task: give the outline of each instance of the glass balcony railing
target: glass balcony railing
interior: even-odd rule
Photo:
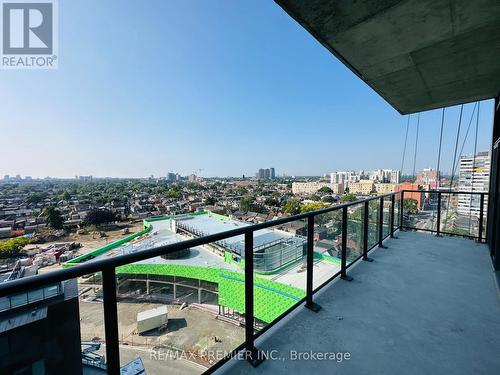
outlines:
[[[186,358],[196,365],[200,372],[214,371],[235,355],[242,356],[256,366],[264,359],[254,345],[256,339],[302,303],[315,312],[321,308],[313,300],[314,294],[337,277],[352,281],[348,273],[349,267],[359,260],[370,261],[369,252],[399,229],[423,230],[443,234],[461,235],[480,239],[484,239],[486,193],[402,191],[253,225],[238,226],[230,230],[172,243],[154,242],[156,233],[151,233],[149,246],[137,251],[137,244],[113,257],[96,259],[57,271],[7,282],[0,285],[0,312],[59,295],[61,281],[78,279],[78,306],[74,315],[64,315],[65,319],[80,327],[78,340],[82,340],[82,354],[79,358],[85,364],[100,368],[110,374],[120,374],[120,368],[136,358],[140,358],[150,374],[176,372],[181,363],[177,358]],[[470,214],[465,221],[461,210],[468,204],[477,208],[477,214]],[[186,265],[186,260],[195,255],[197,264]],[[473,195],[474,199],[463,199],[466,194]]]
[[[486,216],[488,201],[488,193],[478,192],[431,191],[403,191],[403,208],[402,213],[403,229],[408,229],[431,232],[439,235],[443,234],[460,236],[472,238],[481,241],[486,237]]]

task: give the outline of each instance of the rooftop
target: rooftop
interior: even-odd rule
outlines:
[[[387,249],[377,249],[371,256],[375,262],[361,262],[351,269],[352,283],[337,279],[314,299],[322,308],[317,314],[301,307],[255,342],[259,350],[277,350],[279,355],[288,358],[291,350],[299,352],[349,352],[351,359],[338,363],[330,361],[282,361],[266,360],[255,369],[246,361],[233,361],[218,372],[249,374],[328,373],[349,374],[387,374],[392,373],[417,374],[494,374],[500,366],[498,351],[500,344],[500,301],[487,246],[464,239],[452,237],[437,238],[433,235],[413,232],[398,232],[399,239],[386,240]]]
[[[233,229],[250,226],[250,224],[217,214],[209,213],[205,215],[187,216],[181,221],[186,225],[200,232],[204,235],[208,235],[226,231]],[[254,232],[254,247],[256,248],[260,246],[284,239],[293,239],[294,236],[285,232],[268,229],[264,229]],[[224,241],[230,249],[244,256],[244,235],[240,235],[229,238]]]

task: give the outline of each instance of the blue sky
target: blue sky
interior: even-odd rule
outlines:
[[[275,167],[278,174],[303,175],[318,175],[341,169],[400,168],[406,120],[337,60],[272,1],[192,1],[121,1],[74,0],[59,2],[60,28],[59,69],[54,71],[0,71],[0,135],[0,174],[66,177],[81,175],[128,177],[161,176],[172,170],[186,175],[201,168],[204,176],[225,176],[252,175],[260,167]],[[417,169],[436,166],[441,111],[429,111],[421,114]],[[447,109],[444,135],[442,170],[450,172],[458,118],[458,107]],[[481,102],[479,134],[479,150],[488,150],[491,139],[492,101]],[[416,115],[411,124],[404,173],[412,173],[416,123]],[[465,105],[463,127],[467,126],[473,104]],[[473,126],[464,150],[473,151]]]

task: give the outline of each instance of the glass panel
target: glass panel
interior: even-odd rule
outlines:
[[[401,205],[401,193],[396,193],[395,196],[395,208],[394,212],[395,216],[394,223],[395,229],[400,227],[401,225],[401,213],[400,209]]]
[[[122,366],[136,358],[140,358],[148,375],[171,373],[201,373],[232,351],[244,341],[244,325],[245,299],[244,267],[245,257],[237,254],[244,249],[244,236],[236,236],[217,243],[191,248],[188,252],[180,251],[168,257],[156,257],[117,268],[118,290],[118,302],[117,306],[120,347],[120,358]],[[175,224],[168,219],[151,222],[154,241],[159,244],[165,241],[178,242],[191,238],[198,233],[213,233],[213,228],[225,230],[244,224],[221,215],[202,214],[183,218],[189,225],[178,225],[182,230],[174,231]],[[146,237],[133,244],[139,248],[143,242],[146,249],[150,239]],[[256,304],[256,317],[261,318],[263,305]],[[272,309],[274,305],[264,306]],[[261,247],[265,244],[258,242]]]
[[[272,322],[304,297],[306,288],[307,264],[306,258],[307,244],[307,220],[298,220],[286,224],[268,228],[265,232],[258,231],[254,233],[254,268],[255,274],[254,285],[255,325],[256,331]],[[314,230],[314,238],[318,241],[326,235],[318,225]]]
[[[175,283],[177,283],[179,285],[183,285],[197,287],[199,286],[199,279],[195,279],[182,277],[177,276],[176,278],[175,276]]]
[[[365,212],[364,208],[365,206],[364,202],[362,203],[356,204],[348,207],[347,245],[347,258],[348,264],[352,262],[361,257],[363,253],[364,235],[363,226],[364,228],[364,218]]]
[[[27,304],[27,293],[19,293],[21,294],[17,294],[10,297],[11,299],[11,306],[12,308],[20,306]]]
[[[387,196],[383,198],[383,238],[387,237],[390,233],[390,226],[392,211],[391,209],[392,205],[391,196]]]
[[[420,218],[419,213],[422,208],[423,196],[422,198],[423,193],[419,192],[404,192],[403,198],[403,226],[407,228],[415,228],[419,226],[419,222]]]
[[[147,289],[146,293],[152,296],[152,299],[160,301],[165,301],[165,303],[174,301],[175,299],[174,287],[175,283],[171,283],[159,282],[149,281],[149,289]]]
[[[404,205],[405,213],[405,226],[414,229],[419,229],[425,231],[437,231],[437,217],[438,195],[437,193],[429,192],[413,192],[411,193],[405,193]],[[443,212],[442,208],[440,212]]]
[[[81,356],[84,369],[89,370],[95,367],[106,371],[105,346],[105,333],[104,320],[103,299],[102,278],[101,273],[95,273],[82,276],[77,281],[77,297],[79,316],[79,325],[81,340],[81,351],[86,351]],[[117,283],[118,289],[121,284],[118,279]]]
[[[30,303],[33,302],[38,301],[43,299],[44,297],[43,289],[37,289],[28,292],[28,299]]]
[[[468,232],[468,235],[475,237],[479,237],[479,225],[481,202],[481,194],[458,194],[457,215],[454,222],[453,229],[454,229],[453,233],[463,233]],[[488,198],[485,194],[483,208],[483,239],[485,236],[487,212]]]
[[[313,272],[313,289],[322,284],[332,277],[340,272],[341,266],[342,234],[342,210],[340,209],[331,212],[315,216],[315,230],[314,253],[315,262]]]
[[[200,303],[199,299],[198,290],[200,289],[181,285],[182,284],[177,284],[176,287],[176,298],[179,303]]]
[[[422,207],[422,209],[419,213],[420,216],[418,228],[433,231],[437,231],[437,218],[438,198],[438,194],[433,192],[427,192],[429,193],[424,193]]]
[[[200,287],[206,290],[211,291],[217,291],[217,284],[213,282],[203,281],[205,280],[200,280]]]
[[[471,216],[467,214],[471,211],[468,206],[470,202],[470,195],[451,193],[449,194],[442,194],[442,208],[441,215],[442,219],[441,232],[451,234],[469,236],[471,226],[473,221]]]
[[[200,299],[200,303],[204,304],[215,305],[213,306],[218,306],[218,293],[212,292],[205,290],[201,290]]]
[[[483,225],[482,238],[485,239],[486,239],[487,217],[488,219],[488,201],[489,203],[488,197],[489,199],[488,195],[484,195],[483,215]],[[479,221],[479,216],[478,218],[478,223]],[[478,230],[479,232],[479,227]]]
[[[379,209],[380,205],[379,200],[375,199],[370,201],[369,202],[369,212],[368,223],[369,221],[368,230],[368,249],[370,249],[378,244],[379,231]]]
[[[45,287],[43,292],[45,298],[48,298],[56,296],[59,294],[59,285],[50,285],[52,286]]]
[[[8,297],[3,297],[1,298],[0,299],[0,311],[6,310],[10,309],[10,298]]]

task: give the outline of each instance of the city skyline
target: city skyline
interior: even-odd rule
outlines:
[[[199,174],[193,173],[184,174],[176,172],[167,172],[163,174],[155,175],[152,174],[144,176],[127,176],[119,177],[113,176],[81,175],[75,174],[71,176],[39,176],[23,175],[19,173],[9,174],[0,174],[0,182],[3,180],[36,180],[51,179],[70,180],[91,181],[94,179],[137,179],[160,178],[170,182],[178,181],[181,179],[187,179],[191,176],[206,178],[227,178],[236,179],[240,178],[251,179],[259,179],[259,175],[259,171],[265,171],[265,169],[259,169],[257,173],[244,174],[223,176],[223,175],[206,176]],[[400,169],[382,168],[366,169],[362,168],[358,169],[343,168],[334,171],[317,174],[294,175],[285,173],[276,173],[274,178],[260,178],[261,179],[296,178],[321,178],[332,179],[331,175],[337,173],[348,173],[352,172],[357,174],[364,171],[366,179],[370,179],[371,174],[378,171],[391,171],[398,172],[398,182],[400,177],[409,177],[413,176],[411,173],[401,174]],[[415,178],[418,179],[419,174],[427,170],[436,171],[435,167],[429,166],[416,170]],[[452,172],[440,170],[440,174],[441,178],[451,176]],[[473,155],[473,153],[464,153],[458,157],[459,161],[462,159]],[[479,150],[478,153],[488,154],[490,151],[483,151]],[[459,173],[458,169],[455,169],[455,177]],[[270,170],[276,168],[267,168]]]

